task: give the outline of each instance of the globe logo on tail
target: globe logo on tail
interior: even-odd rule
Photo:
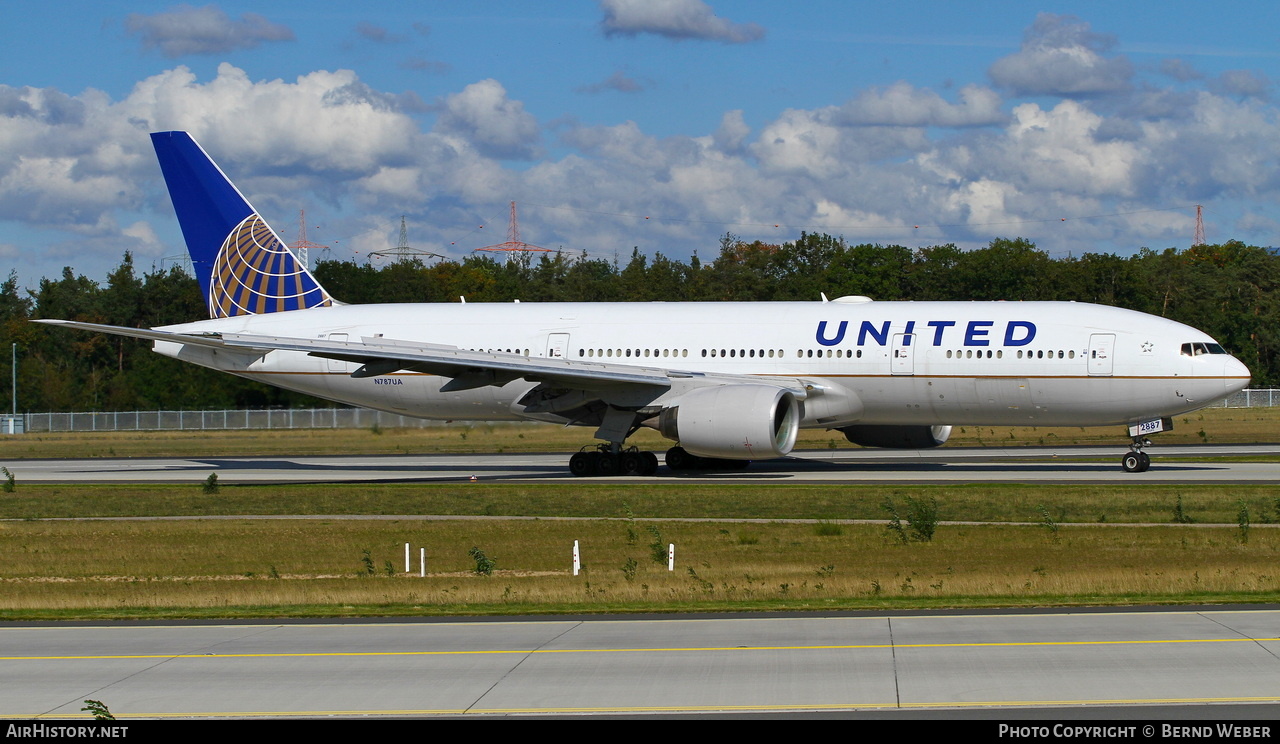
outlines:
[[[210,316],[216,318],[286,311],[333,305],[332,298],[310,275],[261,217],[255,213],[249,215],[228,234],[219,251],[212,268],[209,297]]]

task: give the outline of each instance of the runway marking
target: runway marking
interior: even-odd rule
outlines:
[[[921,703],[866,702],[821,704],[699,705],[588,707],[425,709],[270,711],[248,711],[115,714],[117,719],[222,718],[341,716],[404,716],[408,715],[469,716],[525,714],[550,714],[669,713],[824,711],[918,709],[971,709],[1082,706],[1241,703],[1280,703],[1280,696],[1243,696],[1237,697],[1158,698],[1039,700],[1020,701],[1016,700]],[[41,719],[45,717],[63,719],[91,719],[88,714],[59,714],[26,715],[0,714],[0,719]]]
[[[939,648],[1063,647],[1223,643],[1247,643],[1280,642],[1280,637],[1266,638],[1170,639],[1095,641],[999,642],[915,644],[866,644],[795,646],[669,647],[612,649],[509,649],[454,651],[311,652],[279,653],[99,655],[65,656],[0,656],[0,661],[122,660],[171,659],[296,658],[387,657],[403,656],[408,657],[518,654],[525,655],[621,653],[731,652],[754,651],[811,651]]]

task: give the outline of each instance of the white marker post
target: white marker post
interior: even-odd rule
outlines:
[[[420,577],[425,577],[426,560],[425,551],[425,546],[420,549]]]
[[[668,549],[668,571],[674,571],[674,559],[675,551],[674,544],[670,543]]]
[[[411,571],[410,554],[410,543],[406,542],[405,545],[405,573],[409,573]]]
[[[580,564],[579,542],[575,540],[573,546],[572,560],[573,566],[573,576],[579,576]]]

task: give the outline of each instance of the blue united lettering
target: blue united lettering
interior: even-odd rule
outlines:
[[[1004,347],[1019,347],[1029,345],[1036,338],[1037,328],[1033,322],[1021,320],[1006,321],[1002,327],[994,320],[973,320],[960,323],[953,320],[929,320],[922,324],[933,332],[923,332],[924,337],[935,347],[957,344],[967,347],[991,347],[998,338]],[[888,346],[891,329],[891,321],[876,322],[864,320],[859,323],[856,342],[859,347],[868,345],[869,341],[875,345]],[[849,321],[842,320],[835,324],[833,331],[831,322],[823,320],[818,322],[815,339],[819,345],[828,347],[842,344],[849,330]],[[910,345],[918,322],[910,319],[903,328],[904,345]]]

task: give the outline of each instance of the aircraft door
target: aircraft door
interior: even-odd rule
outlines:
[[[1088,374],[1094,376],[1109,376],[1113,374],[1113,356],[1116,334],[1091,334],[1090,339],[1088,357]]]
[[[566,358],[568,351],[570,334],[566,333],[551,333],[548,337],[547,351],[546,356],[549,358],[559,359]]]
[[[914,375],[913,340],[915,334],[894,334],[891,353],[891,374],[896,375]]]

